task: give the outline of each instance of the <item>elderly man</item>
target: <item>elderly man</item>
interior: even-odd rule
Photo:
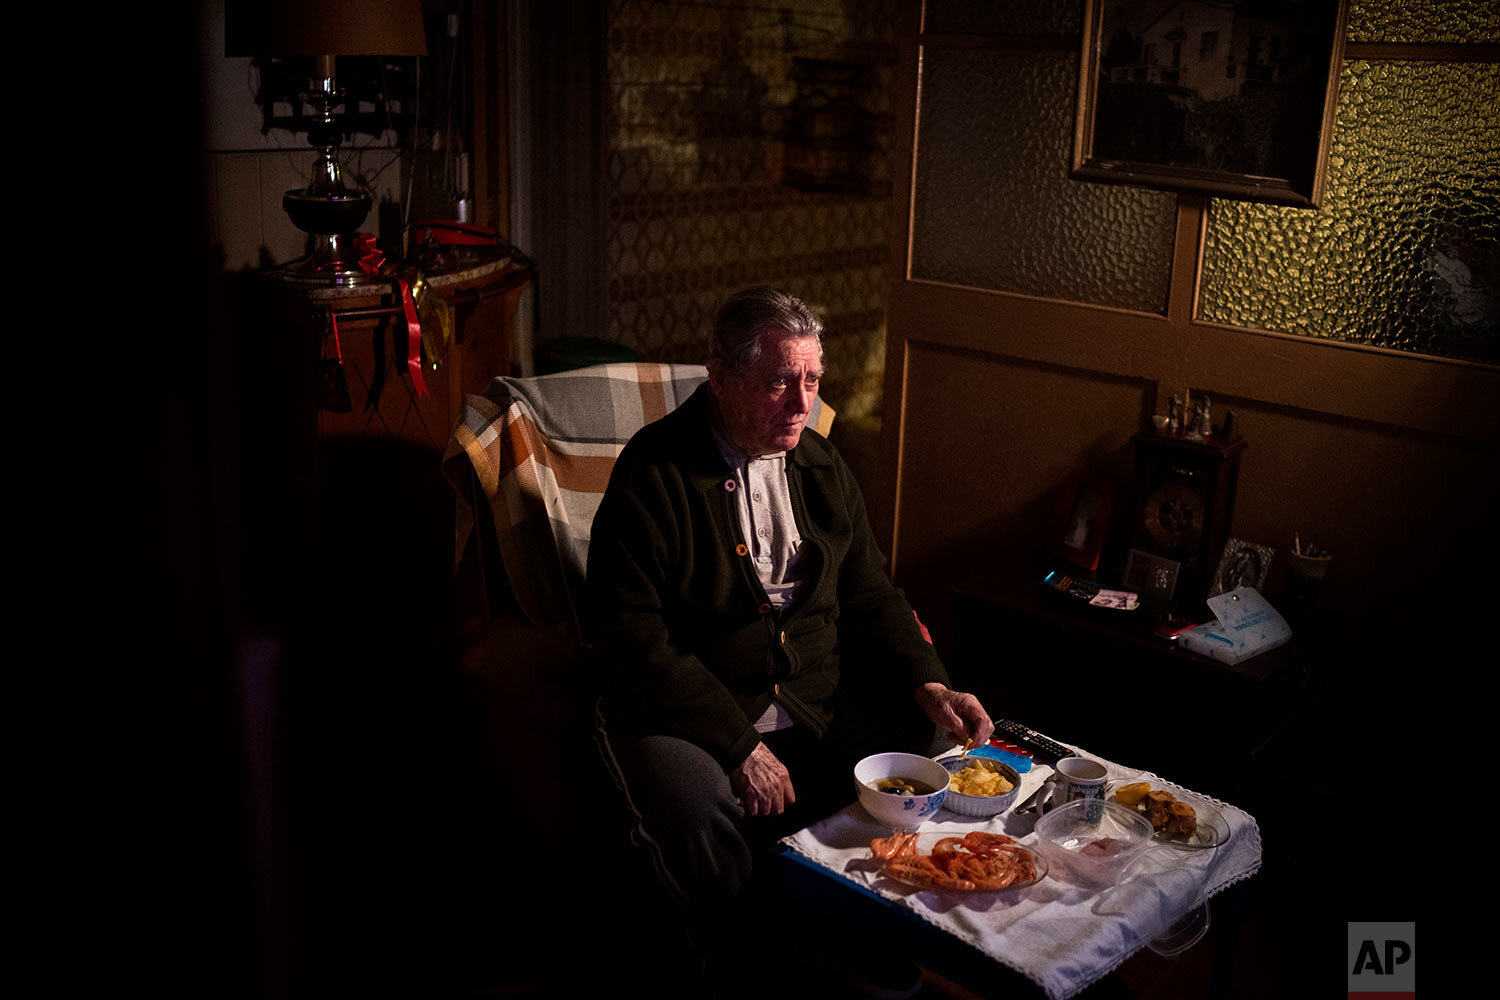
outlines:
[[[708,382],[674,412],[639,431],[622,451],[595,520],[588,569],[597,634],[612,685],[601,715],[605,746],[668,885],[694,909],[737,896],[752,873],[757,847],[836,810],[854,798],[849,768],[865,754],[900,749],[928,753],[940,731],[956,742],[988,740],[993,724],[977,699],[948,688],[947,675],[902,594],[889,583],[852,474],[827,440],[805,426],[822,376],[821,323],[803,302],[779,290],[759,286],[736,294],[721,307],[713,326]]]

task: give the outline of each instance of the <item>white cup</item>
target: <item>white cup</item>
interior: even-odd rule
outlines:
[[[1107,770],[1103,764],[1093,760],[1077,756],[1067,756],[1057,762],[1054,774],[1045,782],[1051,789],[1042,797],[1040,807],[1042,812],[1058,807],[1079,799],[1086,799],[1099,805],[1085,807],[1085,821],[1092,823],[1098,822],[1102,817],[1107,784]]]

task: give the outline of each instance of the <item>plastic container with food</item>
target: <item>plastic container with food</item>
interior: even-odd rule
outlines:
[[[1124,869],[1152,844],[1152,826],[1142,814],[1116,803],[1105,801],[1098,822],[1089,823],[1089,812],[1098,810],[1101,803],[1097,800],[1078,799],[1050,810],[1035,823],[1036,849],[1051,863],[1054,876],[1092,888],[1108,887],[1116,883]]]

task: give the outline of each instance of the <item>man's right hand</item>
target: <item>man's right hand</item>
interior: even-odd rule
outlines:
[[[788,771],[764,743],[759,743],[742,764],[730,773],[731,784],[749,816],[772,816],[780,814],[795,801],[795,794]]]

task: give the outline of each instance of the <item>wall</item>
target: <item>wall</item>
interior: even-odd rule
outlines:
[[[701,362],[706,355],[708,327],[717,304],[740,287],[761,282],[781,285],[812,304],[826,320],[824,393],[847,426],[876,412],[880,401],[890,186],[888,159],[895,60],[893,5],[889,0],[811,0],[709,4],[668,0],[616,0],[608,6],[604,249],[606,292],[604,337],[630,345],[651,361]]]
[[[302,135],[279,129],[264,134],[256,95],[258,78],[250,57],[225,57],[224,0],[206,5],[199,45],[203,86],[202,104],[208,111],[203,124],[204,153],[201,167],[207,178],[207,217],[209,242],[224,269],[234,271],[283,265],[306,254],[307,235],[294,227],[280,205],[285,191],[307,187],[316,155]],[[345,183],[370,191],[375,203],[363,232],[398,232],[405,170],[392,162],[397,156],[393,133],[375,137],[361,135],[346,143],[341,154]]]
[[[1062,530],[1061,498],[1072,475],[1096,467],[1128,486],[1131,436],[1175,393],[1211,394],[1216,420],[1231,406],[1248,441],[1231,535],[1277,547],[1273,591],[1295,529],[1336,553],[1323,602],[1349,635],[1368,637],[1340,668],[1395,684],[1434,635],[1423,615],[1460,606],[1454,575],[1489,565],[1496,550],[1492,532],[1478,527],[1500,500],[1494,459],[1500,424],[1490,402],[1500,390],[1500,368],[1407,351],[1371,349],[1360,343],[1403,344],[1357,334],[1330,343],[1327,329],[1261,329],[1202,319],[1198,295],[1206,234],[1213,232],[1215,201],[1068,180],[1080,21],[1042,28],[990,7],[932,2],[929,17],[972,7],[991,23],[920,34],[920,5],[903,5],[896,182],[896,217],[908,217],[893,258],[885,396],[884,505],[896,514],[882,528],[897,578],[945,639],[952,583],[1043,545]],[[996,115],[1050,114],[1046,129],[1013,139],[1038,164],[1036,182],[1020,188],[998,166],[985,109]],[[978,111],[954,114],[939,74],[952,65],[1012,46],[1024,34],[1032,51],[998,56],[996,74],[975,73]],[[1365,247],[1357,218],[1344,234],[1350,274],[1330,273],[1329,285],[1404,263]],[[1341,119],[1335,133],[1334,168],[1353,178],[1392,172],[1377,150],[1337,144],[1350,123]],[[1481,119],[1480,193],[1494,197],[1496,156],[1493,118]],[[1314,270],[1322,263],[1294,238],[1275,248],[1272,271]],[[1323,209],[1286,209],[1315,227],[1329,220],[1350,225],[1336,176]],[[999,74],[1032,57],[1057,66],[1028,76],[1027,90],[1006,91]],[[934,255],[966,240],[973,248],[952,258],[977,271],[956,281]],[[1432,58],[1435,50],[1382,52],[1350,46],[1350,60]],[[945,166],[954,174],[954,196],[922,179]],[[1262,278],[1245,265],[1220,283],[1243,288]],[[1345,85],[1345,101],[1369,101],[1368,92]],[[1491,117],[1496,103],[1481,94],[1472,100]],[[992,276],[1007,268],[1018,277],[1010,288]],[[1130,284],[1141,270],[1161,279]]]
[[[1419,352],[1472,347],[1495,327],[1464,331],[1412,293],[1434,287],[1409,273],[1431,258],[1427,206],[1446,201],[1493,252],[1500,160],[1493,73],[1413,114],[1370,114],[1425,94],[1405,77],[1386,95],[1369,64],[1447,66],[1474,55],[1491,68],[1500,55],[1494,4],[1391,5],[1387,52],[1350,49],[1333,140],[1328,198],[1319,210],[1257,207],[1227,217],[1250,222],[1223,241],[1222,200],[1070,180],[1082,5],[932,0],[901,5],[893,250],[885,380],[881,535],[894,571],[962,686],[983,692],[988,709],[1170,779],[1178,770],[1207,772],[1198,789],[1233,801],[1256,817],[1265,869],[1247,884],[1247,911],[1270,915],[1274,939],[1244,931],[1240,949],[1268,947],[1292,994],[1310,993],[1345,938],[1345,922],[1373,913],[1417,915],[1415,882],[1380,878],[1387,848],[1338,833],[1340,823],[1396,830],[1409,823],[1404,794],[1382,795],[1380,782],[1466,750],[1470,734],[1492,729],[1478,692],[1493,611],[1484,604],[1497,552],[1493,513],[1500,508],[1500,367]],[[1129,487],[1132,435],[1183,391],[1211,395],[1217,418],[1232,406],[1246,441],[1231,536],[1277,548],[1266,593],[1276,603],[1293,531],[1333,551],[1316,628],[1299,625],[1286,685],[1215,686],[1216,671],[1132,656],[1130,642],[1085,649],[1041,625],[1032,644],[999,615],[955,641],[955,584],[1025,589],[1036,570],[1015,565],[1062,536],[1072,477],[1094,471]],[[1416,7],[1485,31],[1487,48],[1458,51],[1407,34]],[[1459,131],[1481,140],[1465,171],[1424,177],[1417,165],[1453,158]],[[1258,729],[1254,753],[1222,761],[1212,751],[1241,723]],[[1390,182],[1398,203],[1376,215],[1365,193]],[[1205,273],[1215,274],[1215,319],[1203,316]],[[1222,949],[1235,929],[1216,905],[1214,934]],[[1407,237],[1386,246],[1379,231],[1403,223]],[[1441,745],[1408,738],[1433,730],[1449,738]],[[922,10],[945,23],[924,35]],[[1261,318],[1298,315],[1291,329]]]

